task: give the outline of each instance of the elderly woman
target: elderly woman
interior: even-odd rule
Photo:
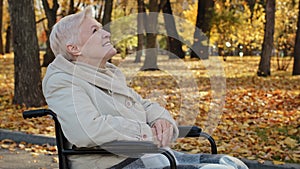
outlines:
[[[62,18],[53,28],[50,38],[50,42],[52,50],[56,57],[54,61],[48,66],[46,74],[43,80],[43,91],[47,102],[50,109],[57,113],[63,132],[70,143],[79,147],[91,147],[118,140],[139,140],[152,141],[162,147],[166,147],[178,137],[178,130],[175,122],[172,118],[168,111],[161,107],[156,103],[145,100],[133,90],[126,85],[125,78],[119,69],[106,61],[116,54],[116,50],[110,42],[110,33],[102,29],[102,25],[95,20],[92,16],[92,8],[88,7],[84,11]],[[148,168],[150,162],[153,167],[161,168],[169,164],[160,154],[156,155],[146,155],[138,159],[133,160],[123,156],[113,155],[109,156],[93,155],[78,155],[69,157],[69,163],[72,169],[113,168]],[[173,151],[178,163],[186,168],[237,168],[242,169],[247,168],[242,162],[235,158],[224,155],[206,155],[202,154],[190,155]]]

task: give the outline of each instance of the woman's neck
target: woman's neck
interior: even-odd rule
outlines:
[[[103,59],[99,61],[99,59],[86,58],[86,57],[79,56],[76,61],[79,62],[81,62],[92,66],[97,68],[104,69],[105,69],[105,66],[107,61]]]

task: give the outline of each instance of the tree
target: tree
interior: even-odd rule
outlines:
[[[103,29],[109,32],[110,32],[110,28],[111,16],[113,5],[113,0],[107,0],[105,1],[104,12],[102,20]],[[110,60],[107,61],[110,62],[111,62],[111,58]]]
[[[149,7],[149,15],[145,14],[147,17],[145,26],[146,32],[146,44],[145,59],[144,64],[141,69],[141,70],[146,71],[159,70],[157,64],[157,52],[156,43],[157,33],[158,14],[160,10],[161,7],[165,5],[166,0],[161,0],[160,4],[159,5],[158,0],[151,0],[148,5]]]
[[[35,20],[34,5],[33,0],[8,0],[9,4],[9,10],[11,18],[11,22],[13,37],[14,58],[15,74],[15,85],[13,103],[16,104],[24,104],[27,106],[41,106],[45,104],[45,100],[42,93],[41,84],[41,75],[39,55],[39,49],[37,35]]]
[[[279,70],[286,71],[288,68],[293,59],[293,54],[294,50],[293,48],[295,44],[295,38],[297,27],[296,29],[297,23],[298,7],[296,1],[294,0],[293,1],[287,0],[279,0],[281,1],[277,1],[276,5],[275,20],[276,22],[274,30],[274,48],[276,52],[275,54],[277,65],[277,70]]]
[[[10,23],[7,27],[6,31],[6,35],[5,39],[6,39],[5,49],[5,53],[10,53],[11,43],[11,36],[12,38],[11,32],[11,28]]]
[[[75,8],[74,4],[74,0],[70,0],[69,7],[68,14],[72,14],[76,13],[77,9],[78,8]],[[78,2],[78,4],[79,4],[79,3]]]
[[[102,16],[101,18],[104,7],[103,9],[103,5],[105,2],[104,1],[106,0],[99,0],[100,9],[99,7],[98,11],[98,15],[96,16],[96,20],[101,23],[102,23]]]
[[[104,15],[102,21],[102,25],[103,25],[105,30],[109,32],[110,32],[110,29],[109,24],[111,21],[111,17],[113,5],[113,0],[106,0],[105,3],[104,11]]]
[[[247,4],[249,7],[251,12],[250,19],[252,22],[254,12],[254,8],[256,3],[256,0],[246,0]]]
[[[299,3],[299,11],[297,25],[297,29],[295,41],[294,54],[294,59],[293,70],[292,75],[300,75],[300,0]]]
[[[211,27],[211,23],[212,13],[214,5],[214,1],[212,0],[198,0],[198,9],[196,22],[196,26],[194,34],[194,43],[192,46],[191,58],[197,58],[201,57],[201,59],[208,59],[208,55],[209,35]]]
[[[145,11],[144,2],[143,0],[138,0],[138,9],[137,24],[138,40],[137,48],[136,57],[134,62],[136,63],[141,62],[141,58],[144,42],[144,18],[146,10]]]
[[[168,38],[168,49],[171,53],[172,54],[168,57],[171,58],[183,58],[185,57],[185,53],[182,49],[182,44],[179,38],[175,23],[174,19],[170,2],[170,0],[167,0],[165,5],[164,5],[162,9],[163,13],[166,13],[162,16],[164,16],[165,27],[167,32]],[[167,14],[169,15],[166,15]]]
[[[53,4],[51,9],[48,0],[42,0],[43,7],[47,18],[47,28],[45,28],[47,38],[46,43],[46,53],[45,53],[42,66],[46,67],[47,66],[53,61],[55,57],[50,47],[50,43],[49,38],[52,28],[56,22],[56,18],[57,14],[56,14],[59,7],[58,1],[57,0],[53,0]]]
[[[3,39],[2,34],[2,27],[3,23],[2,25],[3,21],[3,0],[0,0],[0,54],[4,54],[3,40],[2,37]]]
[[[274,32],[275,18],[275,4],[276,6],[275,0],[267,0],[266,3],[266,17],[265,15],[266,20],[265,27],[265,31],[264,38],[262,46],[262,52],[258,70],[257,75],[266,77],[271,75],[270,70],[271,58],[273,47]]]
[[[107,0],[105,1],[104,14],[102,20],[103,29],[109,32],[110,32],[110,25],[112,13],[113,4],[113,0]],[[111,62],[111,58],[110,60],[107,62]]]

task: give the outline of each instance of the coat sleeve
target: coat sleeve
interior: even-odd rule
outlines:
[[[63,131],[69,142],[79,147],[85,147],[99,145],[108,142],[118,140],[141,140],[152,141],[152,132],[150,127],[148,124],[130,120],[120,116],[100,115],[103,113],[98,112],[84,89],[69,75],[62,73],[58,73],[53,75],[43,82],[43,91],[47,102],[50,109],[54,111],[57,115]]]
[[[177,138],[179,133],[177,125],[175,121],[171,115],[165,108],[161,107],[158,103],[152,102],[146,99],[144,99],[137,93],[132,89],[131,90],[131,91],[133,95],[137,100],[139,102],[142,104],[146,112],[147,122],[152,126],[156,120],[160,119],[164,119],[170,122],[173,126],[174,130],[173,136],[173,141]]]

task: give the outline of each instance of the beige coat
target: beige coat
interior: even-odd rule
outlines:
[[[55,60],[48,66],[46,74],[43,80],[43,92],[50,109],[56,113],[61,124],[63,132],[70,143],[80,147],[89,147],[103,144],[104,143],[117,140],[143,140],[152,141],[152,134],[150,126],[159,118],[166,119],[174,125],[174,140],[178,135],[178,130],[175,122],[167,111],[156,103],[151,102],[143,99],[134,91],[126,85],[125,77],[118,68],[111,64],[107,63],[106,69],[98,69],[89,65],[77,62],[73,63],[58,55]],[[69,157],[73,168],[106,168],[116,164],[125,159],[125,157],[113,156],[104,157],[97,155],[87,155],[85,156],[75,156]]]

